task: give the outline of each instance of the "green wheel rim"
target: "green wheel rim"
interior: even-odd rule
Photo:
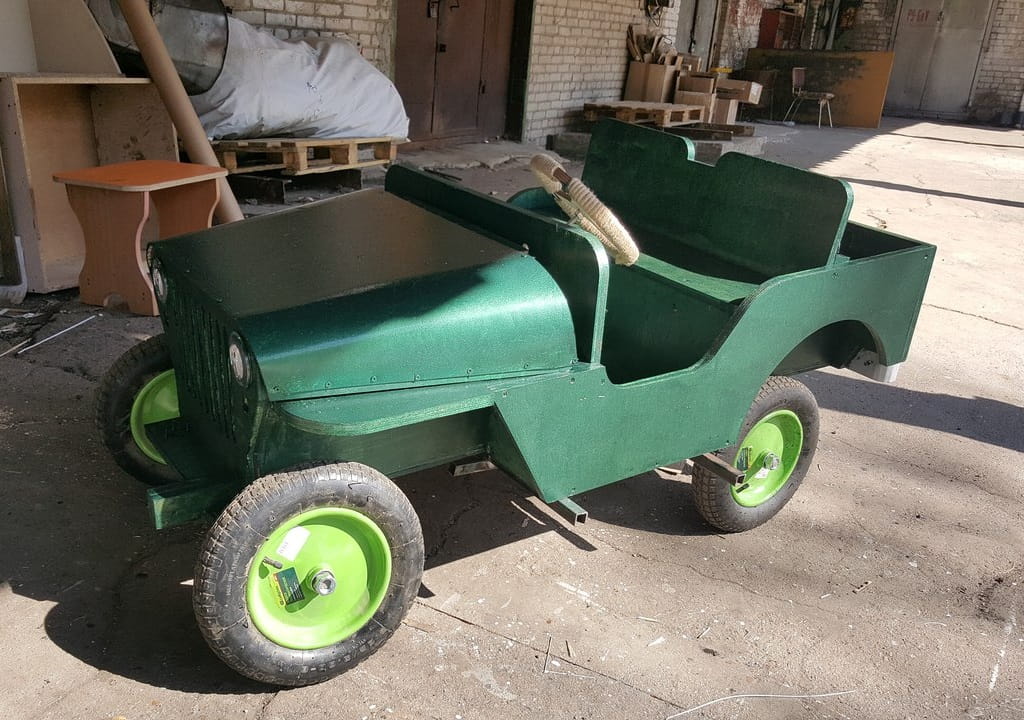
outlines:
[[[803,426],[797,415],[789,410],[777,410],[767,415],[751,428],[742,441],[733,462],[738,468],[743,456],[747,458],[746,478],[745,483],[731,490],[734,500],[740,505],[746,507],[756,507],[767,501],[783,488],[791,476],[799,460],[803,445]]]
[[[252,621],[262,634],[278,645],[295,650],[309,650],[333,645],[353,635],[370,620],[383,602],[391,578],[391,555],[388,541],[376,523],[358,511],[346,508],[322,507],[298,514],[277,527],[259,548],[251,562],[246,585],[246,603]],[[314,589],[313,578],[323,572],[331,573],[337,585],[331,594],[321,595]]]
[[[136,396],[132,406],[130,417],[130,429],[134,442],[145,455],[155,462],[167,465],[166,460],[149,438],[145,428],[150,424],[180,417],[177,389],[174,370],[168,370],[159,374],[143,386]]]

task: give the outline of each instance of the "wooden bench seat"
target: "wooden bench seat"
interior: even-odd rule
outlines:
[[[678,268],[680,279],[687,274],[711,276],[707,280],[692,276],[688,280],[693,286],[706,288],[710,297],[721,300],[776,276],[829,265],[835,261],[852,203],[852,192],[845,182],[792,167],[736,153],[727,153],[713,166],[693,160],[693,145],[689,140],[653,130],[608,120],[596,126],[581,179],[612,209],[633,234],[643,252]]]

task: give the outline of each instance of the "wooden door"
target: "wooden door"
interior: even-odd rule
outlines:
[[[405,103],[410,120],[410,139],[417,141],[454,138],[467,139],[501,135],[505,127],[514,0],[398,0],[396,71],[396,85]]]
[[[959,118],[965,117],[980,57],[981,50],[993,0],[905,0],[899,19],[895,45],[895,59],[885,108],[890,111],[941,117]]]

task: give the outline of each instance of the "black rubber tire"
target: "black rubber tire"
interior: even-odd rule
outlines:
[[[794,470],[784,486],[773,496],[757,507],[746,507],[737,503],[732,495],[730,484],[722,478],[698,466],[693,467],[692,482],[695,504],[702,517],[711,525],[724,532],[741,532],[757,527],[775,516],[793,497],[808,471],[817,446],[819,431],[819,415],[817,403],[812,393],[805,385],[789,377],[772,376],[761,388],[745,418],[736,443],[715,453],[730,463],[739,451],[738,445],[756,423],[771,412],[782,409],[792,410],[800,420],[804,434],[802,449]]]
[[[386,476],[364,465],[349,463],[311,466],[264,477],[251,484],[232,501],[209,530],[200,552],[195,575],[193,602],[197,622],[209,646],[230,668],[257,681],[280,686],[303,686],[325,681],[350,669],[379,649],[394,633],[409,610],[419,590],[423,571],[424,545],[419,519],[404,493]],[[391,546],[392,574],[384,599],[371,620],[353,635],[333,645],[313,650],[295,650],[280,646],[263,635],[252,622],[246,604],[246,583],[250,567],[260,548],[276,528],[291,517],[317,507],[343,507],[358,510],[378,524]]]
[[[130,429],[130,417],[133,404],[138,393],[153,378],[173,367],[164,335],[160,334],[150,338],[134,346],[126,352],[114,363],[101,380],[97,393],[96,412],[96,421],[104,443],[119,466],[141,482],[152,485],[158,485],[177,481],[182,478],[171,466],[157,462],[145,455],[135,442]]]

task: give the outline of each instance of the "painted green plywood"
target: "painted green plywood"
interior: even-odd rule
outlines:
[[[486,265],[405,280],[332,299],[240,319],[238,324],[253,353],[259,358],[259,368],[272,401],[399,387],[411,387],[535,373],[569,367],[576,359],[576,343],[566,298],[544,268],[532,257],[518,252]]]
[[[375,276],[339,270],[335,287],[315,270],[316,287],[275,288],[264,297],[247,289],[226,298],[232,284],[245,282],[245,267],[210,270],[202,264],[232,256],[222,248],[213,252],[218,230],[156,245],[153,253],[168,277],[169,297],[161,307],[174,359],[182,417],[147,427],[156,448],[192,482],[151,491],[151,507],[161,527],[212,510],[253,478],[308,462],[356,461],[394,476],[482,453],[550,502],[671,462],[730,445],[757,390],[770,373],[844,364],[861,348],[874,350],[885,365],[905,359],[935,248],[845,221],[849,199],[844,186],[798,171],[804,189],[821,188],[834,199],[803,215],[824,220],[819,232],[789,217],[790,235],[765,236],[802,245],[788,254],[743,232],[711,249],[678,222],[676,207],[631,200],[644,254],[633,267],[612,266],[596,238],[566,224],[537,193],[522,193],[509,205],[408,168],[395,167],[388,174],[387,191],[400,204],[361,192],[337,206],[313,206],[316,223],[295,212],[288,224],[322,234],[327,212],[356,217],[375,208],[400,208],[410,240],[353,238],[336,229],[332,242],[347,253],[379,258]],[[633,128],[622,142],[641,148],[645,172],[692,173],[687,144],[671,138],[676,159],[647,131]],[[244,388],[227,370],[227,341],[237,334],[253,364],[253,380]],[[321,239],[291,236],[312,267],[320,261]],[[597,163],[615,153],[601,146],[617,139],[616,131],[595,138]],[[778,275],[771,265],[795,260],[812,266]],[[765,251],[745,264],[735,254],[745,244]],[[763,179],[786,177],[759,165],[751,173]],[[384,257],[404,247],[417,262]],[[631,194],[613,182],[608,195],[627,199]],[[736,177],[739,165],[726,165],[723,177]],[[243,255],[242,240],[232,235],[235,255]],[[263,278],[270,266],[259,260],[256,275]],[[297,265],[284,278],[294,284]]]
[[[643,252],[683,266],[667,238],[702,256],[703,261],[717,260],[723,274],[742,268],[764,278],[826,265],[834,259],[852,203],[852,193],[845,182],[739,153],[724,154],[715,167],[692,160],[692,144],[687,139],[606,119],[595,128],[582,179],[617,214],[634,235]],[[644,241],[649,234],[659,241],[657,247]]]

